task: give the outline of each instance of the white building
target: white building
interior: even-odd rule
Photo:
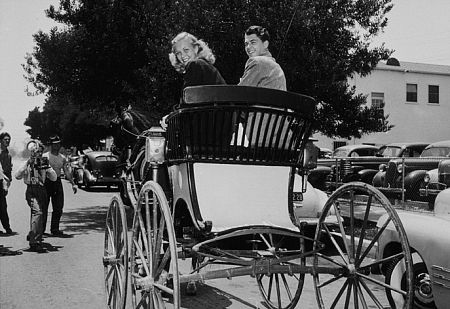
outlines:
[[[450,66],[405,62],[400,62],[392,58],[386,63],[381,63],[366,77],[357,76],[349,81],[350,86],[356,86],[356,93],[367,95],[367,103],[376,105],[383,109],[384,114],[389,116],[388,120],[390,124],[396,126],[387,132],[381,132],[363,136],[361,139],[330,139],[318,134],[313,137],[319,141],[315,145],[332,149],[337,145],[344,143],[348,144],[371,143],[378,145],[394,142],[434,142],[442,140],[450,140]]]

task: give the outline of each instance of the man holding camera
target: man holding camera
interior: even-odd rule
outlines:
[[[47,202],[47,193],[44,185],[47,180],[55,182],[57,178],[56,172],[49,165],[47,159],[42,157],[44,146],[38,141],[33,141],[29,143],[27,147],[31,154],[29,159],[25,163],[15,174],[16,179],[22,179],[27,186],[26,193],[26,200],[31,210],[30,227],[30,231],[27,237],[30,245],[30,250],[32,251],[41,253],[46,251],[42,244],[43,227],[42,223],[43,217],[43,208]]]
[[[45,185],[47,192],[47,202],[44,206],[43,211],[43,230],[45,233],[49,205],[51,200],[53,209],[52,214],[50,230],[52,235],[56,237],[62,237],[66,236],[59,228],[61,218],[64,204],[64,194],[61,179],[61,171],[63,171],[67,180],[71,183],[74,195],[77,191],[77,187],[68,168],[68,162],[65,156],[60,153],[61,143],[59,136],[55,135],[50,138],[50,151],[44,154],[44,157],[48,158],[50,166],[54,169],[57,175],[57,179],[55,182],[46,180]]]

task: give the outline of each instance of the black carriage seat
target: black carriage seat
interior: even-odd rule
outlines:
[[[178,110],[169,115],[167,132],[168,148],[167,158],[169,162],[204,162],[290,166],[300,166],[302,161],[303,149],[311,131],[312,116],[315,109],[315,100],[310,97],[295,93],[265,88],[241,86],[216,85],[212,86],[203,86],[187,87],[183,94],[183,102]]]

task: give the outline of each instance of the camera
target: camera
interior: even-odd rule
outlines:
[[[40,170],[49,168],[49,162],[47,157],[31,157],[31,161],[30,163],[31,167]]]

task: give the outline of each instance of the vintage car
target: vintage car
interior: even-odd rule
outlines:
[[[420,188],[424,186],[424,178],[427,172],[438,167],[440,161],[446,158],[450,153],[450,140],[446,141],[442,141],[430,144],[424,149],[419,158],[400,158],[391,160],[386,164],[381,164],[378,172],[373,179],[373,185],[390,198],[396,198],[404,200],[411,200],[428,202],[432,204],[430,197],[420,196]]]
[[[429,171],[425,174],[424,178],[424,182],[420,190],[420,196],[427,196],[432,197],[437,195],[441,191],[450,187],[450,159],[445,159],[439,162],[438,168]]]
[[[79,186],[83,186],[87,189],[93,186],[108,186],[106,187],[117,186],[120,184],[120,174],[116,167],[118,160],[117,156],[108,151],[92,151],[82,155],[79,159],[78,164],[73,167],[73,174],[74,180]]]
[[[314,187],[324,191],[329,190],[328,186],[327,181],[329,181],[329,176],[332,171],[332,167],[342,158],[357,158],[361,157],[374,156],[378,150],[377,146],[366,144],[357,144],[355,145],[348,145],[336,148],[332,153],[331,157],[325,158],[319,158],[315,169],[311,170],[309,175],[308,180]]]
[[[348,145],[336,148],[333,152],[332,156],[333,158],[352,157],[371,156],[375,156],[379,149],[377,146],[368,144],[357,144],[353,145]]]
[[[408,143],[392,143],[381,146],[375,156],[363,157],[342,158],[334,164],[327,180],[328,181],[327,186],[330,191],[344,183],[355,181],[359,181],[371,184],[374,177],[378,172],[380,164],[387,163],[393,158],[404,157],[419,157],[422,152],[427,145],[427,143],[410,142]]]
[[[414,308],[433,308],[444,309],[449,308],[450,300],[450,261],[448,257],[450,253],[450,189],[446,189],[437,195],[434,212],[397,211],[407,235],[412,254],[415,284],[414,291]],[[372,269],[372,272],[382,272],[385,276],[386,284],[402,286],[404,278],[404,260],[400,257]],[[378,259],[398,253],[399,243],[397,237],[393,236],[388,232],[383,234],[378,240],[377,253]],[[403,297],[396,293],[388,292],[392,308],[403,308]],[[387,217],[381,217],[377,224],[378,228],[382,227]],[[386,230],[394,232],[394,228],[390,223]]]

